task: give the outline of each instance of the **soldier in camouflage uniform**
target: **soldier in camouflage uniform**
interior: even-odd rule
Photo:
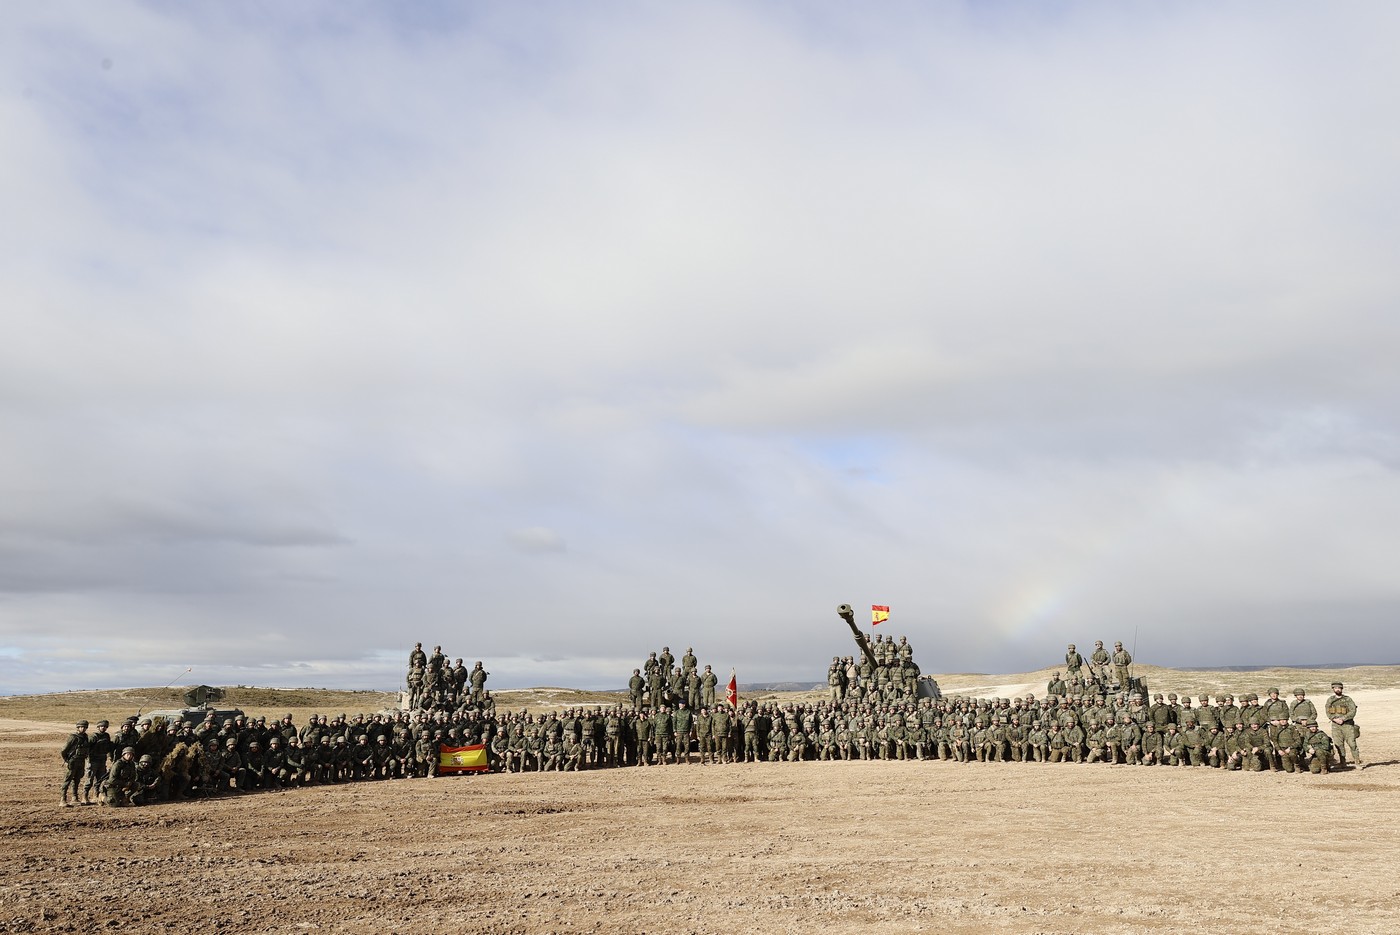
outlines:
[[[1348,750],[1351,752],[1353,761],[1359,769],[1364,769],[1364,764],[1359,753],[1358,745],[1359,729],[1355,723],[1357,708],[1355,702],[1343,693],[1343,684],[1339,681],[1332,684],[1333,695],[1327,699],[1326,714],[1332,725],[1332,739],[1337,751],[1338,765],[1344,767]]]
[[[1313,721],[1307,724],[1307,735],[1304,739],[1304,755],[1310,771],[1315,774],[1325,774],[1329,772],[1330,768],[1332,741],[1327,734],[1319,730],[1317,722]]]
[[[80,799],[79,791],[89,757],[90,739],[87,732],[89,725],[86,720],[76,721],[74,733],[70,734],[61,752],[61,756],[65,766],[65,775],[62,793],[62,802],[65,807],[78,803]],[[74,801],[69,802],[69,790],[71,786]]]

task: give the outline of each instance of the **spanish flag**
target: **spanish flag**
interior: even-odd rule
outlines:
[[[890,610],[889,606],[881,605],[872,605],[872,627],[881,623],[887,620],[889,616]]]
[[[452,774],[464,772],[489,771],[486,748],[484,744],[459,747],[443,746],[439,748],[439,774]]]

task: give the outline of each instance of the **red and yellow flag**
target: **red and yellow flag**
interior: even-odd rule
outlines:
[[[889,606],[883,605],[872,605],[872,627],[881,623],[887,620],[889,616],[890,610]]]
[[[439,748],[439,774],[449,774],[489,770],[486,748],[484,744],[459,747],[443,746]]]

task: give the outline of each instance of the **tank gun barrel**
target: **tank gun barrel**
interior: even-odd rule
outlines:
[[[855,622],[853,609],[851,605],[842,603],[837,609],[838,615],[847,623],[850,628],[856,643],[873,669],[879,666],[870,647],[867,636],[861,631]]]

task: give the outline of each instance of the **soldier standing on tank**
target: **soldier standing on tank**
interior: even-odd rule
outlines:
[[[1359,753],[1358,744],[1359,729],[1355,723],[1357,707],[1354,701],[1343,693],[1343,682],[1336,681],[1331,684],[1333,695],[1327,699],[1326,710],[1327,716],[1332,725],[1332,740],[1337,752],[1339,766],[1343,768],[1346,764],[1347,751],[1351,752],[1353,761],[1358,769],[1364,769],[1364,763]]]
[[[839,656],[834,658],[828,669],[829,698],[833,704],[839,704],[844,700],[845,690],[845,678],[844,667]]]
[[[65,766],[65,775],[62,793],[62,805],[67,807],[80,801],[80,788],[89,757],[90,741],[88,733],[89,724],[85,719],[75,722],[75,730],[68,738],[61,752],[61,756]],[[73,794],[73,801],[68,800],[70,786]]]
[[[1106,671],[1111,659],[1110,654],[1104,649],[1103,640],[1096,640],[1094,649],[1089,658],[1091,672],[1097,682],[1106,682]]]
[[[628,685],[630,699],[634,713],[640,712],[642,705],[642,694],[645,686],[645,682],[640,673],[640,669],[634,669]]]
[[[1066,673],[1066,678],[1071,682],[1073,682],[1081,677],[1081,672],[1084,660],[1081,654],[1077,652],[1075,644],[1069,643],[1065,657]]]
[[[485,692],[485,687],[489,674],[484,668],[482,661],[478,660],[470,672],[471,698],[472,702],[479,703],[484,700]]]
[[[1126,651],[1121,642],[1115,642],[1115,649],[1111,659],[1114,666],[1119,686],[1123,690],[1130,690],[1131,686],[1130,668],[1133,661],[1131,654]]]

